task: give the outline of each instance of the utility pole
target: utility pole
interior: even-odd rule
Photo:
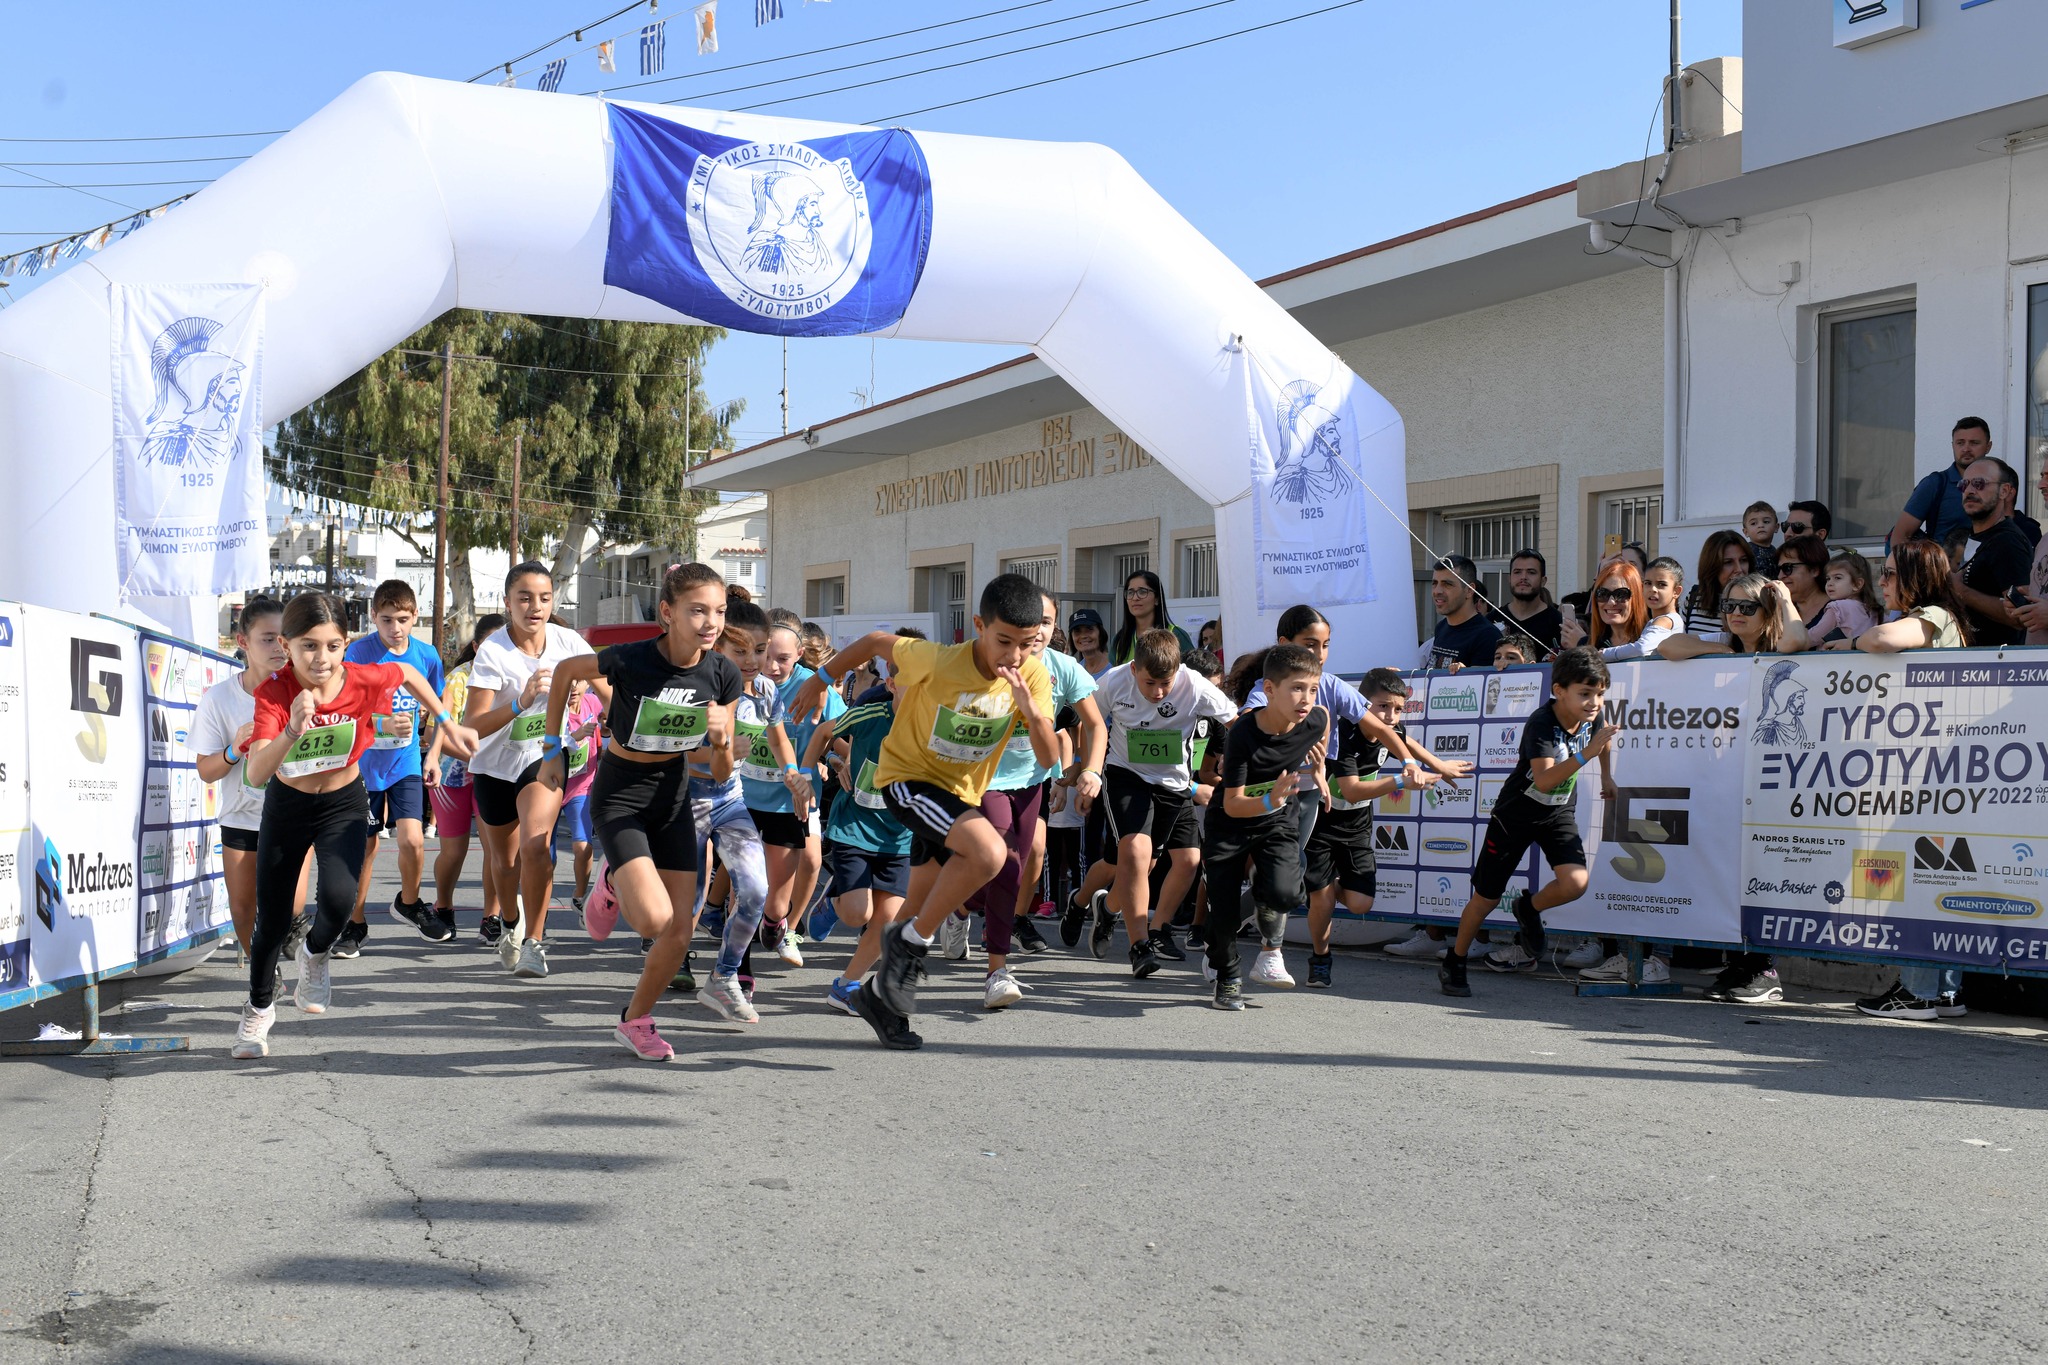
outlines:
[[[324,516],[325,528],[325,591],[330,595],[334,594],[336,589],[336,543],[335,514],[331,504]]]
[[[447,567],[450,431],[452,403],[452,341],[444,344],[436,513],[436,523],[433,640],[437,651],[444,651],[446,573]]]
[[[1680,0],[1671,0],[1669,24],[1669,67],[1666,109],[1668,120],[1667,148],[1673,148],[1688,140],[1683,118],[1683,105],[1681,88],[1680,23]]]
[[[523,433],[515,433],[513,451],[509,537],[511,561],[515,564],[523,562],[520,550],[521,542],[521,489],[522,447]]]
[[[692,455],[691,446],[694,409],[694,358],[685,361],[686,396],[684,418],[685,454],[685,470],[692,468]]]
[[[781,415],[782,434],[786,436],[789,432],[789,401],[788,342],[786,336],[782,341],[782,364]]]

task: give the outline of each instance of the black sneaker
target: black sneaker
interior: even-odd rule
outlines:
[[[1897,982],[1884,994],[1857,1000],[1856,1007],[1860,1012],[1870,1017],[1927,1022],[1936,1020],[1939,1016],[1936,1000],[1918,998],[1905,988],[1902,982]]]
[[[1944,1019],[1966,1017],[1969,1009],[1959,998],[1959,992],[1941,992],[1934,1000],[1937,1016]]]
[[[478,930],[478,941],[487,948],[495,948],[502,939],[505,929],[503,922],[499,916],[486,913],[481,918]]]
[[[1091,900],[1091,909],[1094,920],[1090,938],[1091,951],[1097,960],[1105,958],[1119,917],[1108,905],[1107,890],[1095,892]]]
[[[693,970],[694,952],[686,950],[684,962],[666,989],[692,995],[698,990],[698,982]]]
[[[1245,1007],[1241,984],[1235,977],[1218,977],[1211,1004],[1214,1009],[1233,1011],[1242,1011]]]
[[[1154,951],[1160,958],[1176,962],[1183,962],[1187,960],[1187,954],[1175,940],[1170,928],[1163,927],[1152,930],[1148,937]]]
[[[892,926],[882,937],[880,961],[861,994],[875,996],[885,1013],[900,1016],[906,1021],[916,1012],[918,981],[926,975],[925,961],[931,945],[913,943],[904,936],[909,924]]]
[[[330,956],[341,959],[353,959],[359,957],[361,946],[368,936],[367,924],[352,921],[344,926],[340,934],[330,950]]]
[[[1704,990],[1703,995],[1706,1000],[1719,1003],[1733,1003],[1733,997],[1730,993],[1734,988],[1748,981],[1751,973],[1739,967],[1731,966],[1723,968]]]
[[[1515,896],[1512,912],[1520,927],[1518,941],[1531,958],[1540,960],[1544,953],[1547,935],[1539,913],[1533,906],[1533,897],[1529,891],[1523,889]]]
[[[1785,998],[1776,969],[1769,969],[1749,976],[1742,982],[1730,988],[1727,993],[1729,1000],[1739,1003],[1754,1004],[1781,1002]]]
[[[644,937],[639,940],[639,946],[638,951],[643,956],[650,951],[654,941],[653,939]]]
[[[1331,979],[1333,960],[1332,953],[1311,953],[1308,959],[1308,973],[1305,985],[1315,988],[1328,988],[1333,984]]]
[[[1064,947],[1073,948],[1078,944],[1087,912],[1085,908],[1077,904],[1070,895],[1060,914],[1060,934]]]
[[[1013,936],[1017,948],[1028,954],[1037,954],[1046,951],[1048,946],[1045,939],[1031,922],[1030,917],[1021,917],[1016,920],[1013,931]]]
[[[440,907],[431,910],[429,916],[432,926],[432,932],[421,931],[434,942],[446,942],[454,939],[458,932],[453,908]]]
[[[1128,954],[1133,978],[1142,980],[1154,974],[1161,969],[1163,964],[1158,956],[1152,940],[1148,938],[1141,940],[1130,948]]]
[[[1448,949],[1439,967],[1438,973],[1441,989],[1444,994],[1456,997],[1470,997],[1472,993],[1467,978],[1467,958]]]
[[[309,913],[301,912],[293,918],[285,939],[281,960],[288,961],[295,961],[299,950],[311,925],[311,917]]]
[[[883,1047],[895,1050],[915,1050],[922,1046],[922,1037],[910,1029],[908,1019],[889,1010],[878,998],[873,985],[874,977],[852,993],[852,1002],[858,1015],[871,1025]],[[887,955],[887,943],[898,936],[893,932],[885,936],[885,960]]]
[[[786,932],[786,922],[782,920],[771,920],[764,917],[759,928],[758,937],[761,946],[771,951],[777,950]]]

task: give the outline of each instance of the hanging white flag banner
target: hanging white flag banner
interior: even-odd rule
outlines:
[[[1339,363],[1325,382],[1277,374],[1246,348],[1240,352],[1246,377],[1257,606],[1263,611],[1303,603],[1342,605],[1376,601],[1367,523],[1366,443],[1401,429],[1392,409]]]
[[[115,285],[112,369],[113,436],[117,473],[117,529],[122,597],[222,594],[258,585],[269,579],[261,439],[261,359],[265,295],[259,284],[146,287]]]

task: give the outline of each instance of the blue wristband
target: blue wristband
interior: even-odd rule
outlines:
[[[557,734],[547,734],[543,740],[542,762],[564,751],[565,745],[561,736]]]

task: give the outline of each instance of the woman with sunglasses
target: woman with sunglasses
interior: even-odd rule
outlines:
[[[1123,590],[1124,614],[1110,651],[1113,666],[1130,663],[1136,638],[1145,631],[1162,628],[1171,630],[1180,644],[1184,656],[1195,649],[1194,641],[1170,619],[1162,582],[1156,573],[1146,568],[1129,574]]]
[[[1895,619],[1872,627],[1856,637],[1852,647],[1863,652],[1886,653],[1925,648],[1958,648],[1972,643],[1966,615],[1951,586],[1949,557],[1943,547],[1931,540],[1915,538],[1896,545],[1886,559],[1878,580],[1886,608],[1901,614]]]
[[[1591,595],[1592,624],[1590,630],[1573,621],[1567,622],[1561,643],[1566,649],[1582,643],[1610,662],[1652,656],[1664,639],[1679,632],[1677,616],[1663,612],[1652,616],[1652,606],[1643,575],[1630,559],[1619,557],[1604,567]]]
[[[1725,640],[1726,634],[1721,603],[1723,593],[1736,577],[1755,572],[1755,547],[1739,532],[1725,529],[1708,535],[1702,547],[1695,584],[1686,601],[1685,631],[1708,640]]]
[[[1778,548],[1775,575],[1789,592],[1795,611],[1812,634],[1830,603],[1825,585],[1829,556],[1825,542],[1815,535],[1791,536]]]
[[[1791,597],[1784,585],[1752,572],[1738,577],[1724,587],[1721,603],[1726,640],[1707,640],[1691,634],[1676,634],[1662,641],[1657,654],[1664,659],[1686,659],[1708,654],[1749,654],[1805,652],[1810,644],[1806,627],[1794,609]]]

